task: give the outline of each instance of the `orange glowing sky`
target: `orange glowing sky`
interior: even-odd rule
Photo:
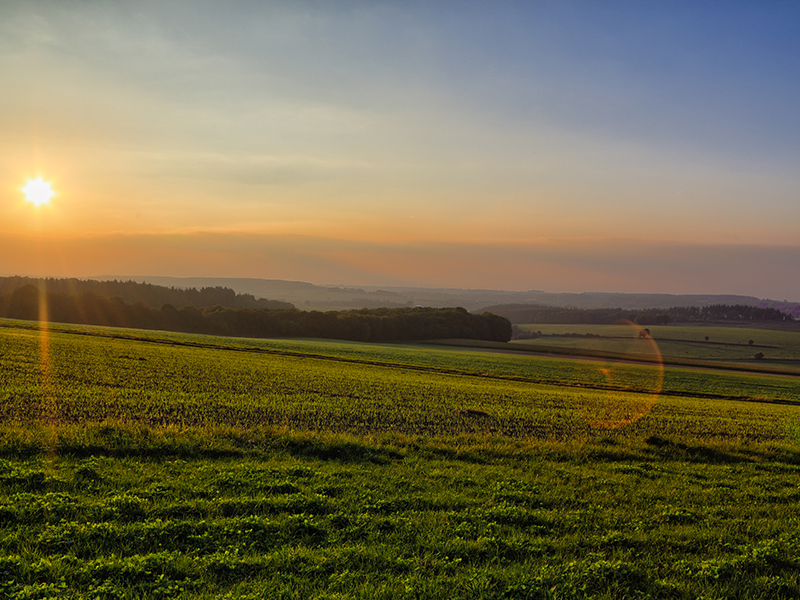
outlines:
[[[793,31],[800,9],[788,4],[760,6],[744,3],[461,3],[225,3],[55,3],[34,1],[0,6],[0,274],[75,276],[119,275],[244,276],[356,285],[409,285],[586,291],[736,293],[800,301],[800,240],[798,236],[800,41]],[[19,188],[40,175],[58,195],[40,207],[26,201]]]

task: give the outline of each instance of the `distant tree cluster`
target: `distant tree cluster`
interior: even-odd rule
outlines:
[[[536,339],[548,335],[553,336],[579,338],[598,338],[603,337],[599,334],[595,333],[570,333],[544,334],[540,331],[535,331],[523,330],[517,325],[512,325],[512,340],[517,340]],[[641,334],[649,334],[649,330],[644,329],[640,330]]]
[[[295,307],[291,303],[274,300],[256,298],[250,294],[237,294],[233,289],[216,286],[197,289],[168,287],[131,281],[105,281],[49,278],[45,279],[18,277],[0,277],[0,293],[11,292],[29,284],[51,293],[60,293],[70,295],[78,295],[89,293],[106,298],[118,297],[129,303],[139,303],[155,308],[167,304],[204,308],[218,305],[233,308],[286,309]]]
[[[533,331],[525,330],[521,329],[518,325],[512,325],[512,339],[515,340],[536,339],[543,336],[542,331]]]
[[[178,308],[167,302],[157,309],[140,302],[131,303],[118,296],[109,298],[102,297],[93,292],[75,294],[44,292],[32,284],[26,284],[12,292],[0,293],[0,317],[70,323],[249,337],[310,337],[367,341],[393,341],[458,338],[507,342],[511,337],[511,324],[507,319],[488,313],[474,315],[462,308],[386,308],[323,312],[286,309],[234,308],[217,305],[200,309],[190,305]]]
[[[511,324],[507,319],[488,313],[474,315],[462,308],[403,307],[320,312],[295,310],[277,311],[234,310],[228,309],[208,313],[208,320],[222,333],[239,336],[274,337],[313,337],[375,342],[380,341],[403,341],[450,338],[472,339],[507,342],[511,337]]]
[[[775,308],[787,314],[789,314],[795,319],[800,319],[800,303],[783,301],[765,300],[758,303],[757,306],[764,308],[765,307]]]
[[[512,323],[531,324],[608,324],[623,322],[633,322],[639,325],[661,325],[673,322],[736,321],[791,321],[792,316],[774,308],[743,305],[712,305],[701,307],[675,307],[667,309],[644,309],[638,310],[614,308],[608,309],[584,309],[555,307],[539,305],[510,304],[490,306],[486,310],[509,319]]]
[[[730,305],[717,304],[700,307],[679,307],[668,309],[672,321],[688,322],[697,321],[717,321],[721,320],[742,321],[793,321],[792,315],[772,307],[760,307],[740,304]]]

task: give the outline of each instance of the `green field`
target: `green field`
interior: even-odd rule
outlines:
[[[379,345],[312,340],[252,340],[75,326],[40,327],[27,322],[1,321],[0,326],[0,533],[0,597],[183,598],[800,598],[800,538],[796,506],[800,496],[800,381],[795,377],[653,366],[409,344]]]
[[[762,368],[767,367],[800,372],[800,332],[793,330],[760,329],[702,324],[688,325],[647,326],[661,354],[666,358],[702,360],[726,363],[732,367],[738,366]],[[517,344],[628,353],[652,352],[648,342],[638,339],[639,326],[617,325],[536,325],[521,325],[524,330],[541,332],[543,337],[513,342]],[[568,334],[590,335],[600,337],[573,337]],[[755,354],[759,352],[764,355],[762,360],[755,360]]]

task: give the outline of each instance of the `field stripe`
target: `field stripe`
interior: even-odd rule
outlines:
[[[371,366],[390,369],[524,383],[567,388],[575,388],[623,393],[656,395],[677,397],[789,405],[800,405],[800,401],[781,399],[768,399],[694,391],[690,392],[671,390],[651,391],[624,387],[517,376],[474,372],[430,366],[414,365],[384,361],[340,357],[322,354],[264,348],[247,347],[175,340],[155,337],[159,330],[153,330],[154,336],[141,336],[130,333],[120,333],[95,330],[78,330],[61,327],[47,327],[47,332],[68,335],[76,335],[170,346],[297,358]],[[508,348],[506,344],[490,342],[474,342],[474,340],[437,340],[424,343],[453,347],[470,347],[478,349],[498,349],[508,352],[517,352],[516,348]],[[0,327],[38,331],[44,329],[38,324],[0,323]],[[572,351],[563,353],[563,360],[569,360],[569,356],[593,356]],[[630,360],[626,358],[605,356],[594,356],[619,360]],[[649,360],[648,364],[652,365],[655,361]],[[521,352],[532,352],[526,349]],[[790,375],[797,376],[797,372]],[[533,352],[539,354],[544,352]]]
[[[760,374],[777,375],[796,378],[800,377],[800,371],[766,367],[756,367],[745,365],[734,365],[713,361],[706,361],[698,359],[686,359],[670,357],[664,357],[660,360],[650,355],[628,354],[610,351],[563,347],[559,346],[532,345],[472,340],[427,340],[419,343],[444,346],[496,350],[509,353],[558,355],[567,358],[572,356],[577,357],[604,358],[604,359],[645,364],[657,364],[739,372]],[[781,362],[791,362],[787,359],[777,359]]]

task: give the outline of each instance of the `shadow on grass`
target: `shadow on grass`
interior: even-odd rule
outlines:
[[[288,438],[278,446],[295,456],[337,461],[344,463],[363,463],[384,464],[403,459],[404,455],[397,450],[372,446],[351,441],[339,440],[323,440],[307,438]]]
[[[659,455],[663,458],[693,462],[727,464],[732,464],[746,462],[753,462],[753,458],[740,454],[702,445],[692,445],[675,441],[659,436],[651,436],[645,439],[650,454]]]
[[[0,431],[0,456],[13,457],[28,457],[38,455],[60,455],[81,458],[93,456],[138,457],[156,460],[169,458],[198,459],[240,458],[284,451],[292,456],[350,463],[364,463],[383,464],[404,459],[404,454],[399,449],[377,444],[370,440],[359,440],[338,436],[309,433],[277,432],[267,429],[217,428],[153,428],[137,423],[106,422],[83,425],[63,425],[56,427],[40,427],[30,426],[8,427]]]
[[[644,439],[624,438],[577,439],[547,442],[478,435],[456,436],[411,436],[399,434],[386,434],[376,437],[306,431],[280,430],[269,428],[249,429],[237,427],[178,427],[152,428],[140,423],[104,422],[103,423],[0,427],[0,457],[69,456],[80,458],[93,456],[138,457],[156,460],[173,458],[192,459],[231,459],[286,454],[292,457],[344,463],[387,464],[414,456],[472,464],[501,464],[509,461],[521,465],[537,462],[636,463],[649,460],[662,460],[717,464],[758,463],[773,469],[800,466],[800,449],[789,443],[752,444],[745,440],[704,444],[695,440],[678,441],[654,434]]]

